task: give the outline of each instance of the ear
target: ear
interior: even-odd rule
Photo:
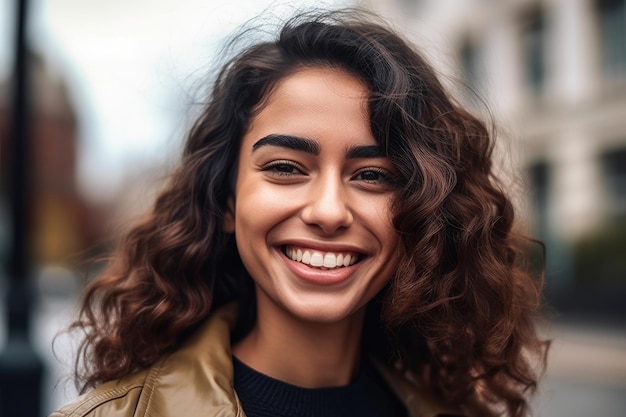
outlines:
[[[234,200],[231,195],[227,200],[227,210],[223,220],[222,229],[225,233],[235,233],[235,204]]]

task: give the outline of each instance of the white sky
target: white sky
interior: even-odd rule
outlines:
[[[244,22],[267,10],[273,14],[286,15],[296,6],[348,4],[348,0],[305,0],[286,2],[263,0],[115,0],[97,1],[75,0],[31,0],[31,43],[38,52],[43,52],[49,62],[67,81],[77,110],[81,128],[79,154],[79,185],[86,196],[94,200],[105,199],[116,191],[127,174],[155,161],[164,161],[179,154],[180,140],[184,134],[186,110],[198,78],[206,75],[210,69],[214,53],[222,40]],[[0,1],[0,78],[6,77],[10,70],[13,42],[13,0]]]

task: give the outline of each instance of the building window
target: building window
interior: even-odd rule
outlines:
[[[613,311],[621,311],[626,287],[626,234],[626,146],[606,151],[600,155],[606,189],[608,196],[608,221],[601,227],[585,236],[575,244],[576,277],[577,281],[585,284],[599,286],[604,285],[610,292],[606,295],[610,295],[599,308],[610,306]]]
[[[609,212],[614,215],[621,216],[626,215],[626,148],[622,148],[604,153],[601,157],[601,161],[604,173],[609,199]]]
[[[548,211],[550,184],[550,166],[548,162],[544,161],[537,161],[528,168],[528,174],[531,190],[531,195],[533,203],[533,209],[535,228],[535,233],[542,239],[546,240],[548,231]]]
[[[602,55],[602,63],[603,71],[607,78],[612,79],[626,77],[626,0],[597,0],[597,8]]]
[[[402,10],[411,12],[415,12],[422,2],[421,0],[396,0],[396,1],[398,5]]]
[[[546,76],[546,25],[544,13],[540,8],[534,8],[523,16],[522,20],[521,43],[522,41],[523,60],[525,68],[525,81],[530,90],[535,93],[540,93],[544,88]]]
[[[482,87],[482,83],[485,73],[483,58],[481,50],[474,41],[466,40],[462,45],[460,52],[460,57],[463,81],[472,92],[479,93]]]

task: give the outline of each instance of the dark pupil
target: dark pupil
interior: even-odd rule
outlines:
[[[275,166],[275,169],[280,172],[289,173],[293,171],[293,167],[287,164],[280,164]]]
[[[372,181],[378,180],[379,178],[379,173],[374,171],[365,171],[361,173],[361,176],[363,180]]]

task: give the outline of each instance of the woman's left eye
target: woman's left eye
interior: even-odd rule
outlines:
[[[385,170],[379,169],[370,168],[359,171],[354,177],[354,179],[371,183],[389,182],[389,174]]]

